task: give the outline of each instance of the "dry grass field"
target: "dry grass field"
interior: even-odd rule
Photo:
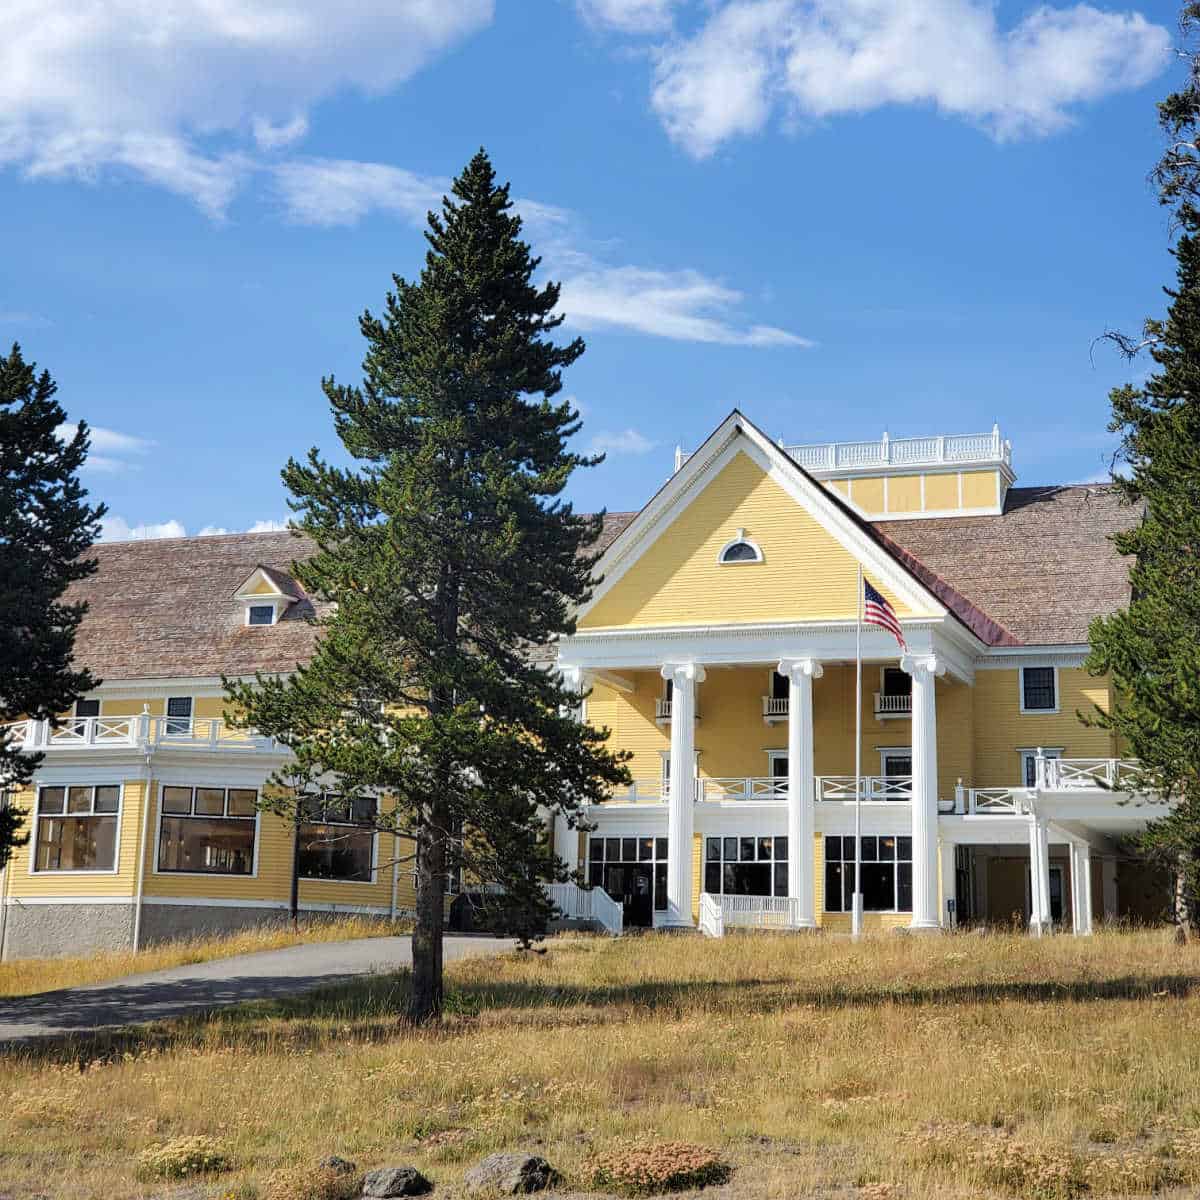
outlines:
[[[565,1174],[565,1190],[581,1191],[586,1166],[653,1139],[688,1142],[716,1150],[734,1168],[730,1181],[703,1193],[710,1198],[887,1200],[1196,1195],[1200,1172],[1200,950],[1174,945],[1168,931],[1031,939],[1019,936],[883,937],[858,944],[821,937],[734,936],[716,944],[689,937],[561,938],[546,952],[456,963],[448,969],[448,1018],[439,1032],[408,1031],[396,1023],[405,977],[382,977],[292,1001],[258,1005],[175,1026],[0,1056],[0,1195],[106,1200],[169,1195],[176,1184],[139,1180],[138,1156],[178,1137],[197,1137],[225,1170],[203,1180],[212,1197],[304,1200],[303,1171],[323,1155],[340,1154],[364,1167],[413,1162],[452,1197],[464,1168],[495,1148],[533,1148]]]
[[[136,954],[130,950],[102,952],[86,956],[20,960],[0,963],[0,998],[33,994],[66,987],[101,982],[123,976],[238,955],[276,949],[307,942],[346,940],[356,938],[392,935],[405,929],[405,925],[360,917],[345,917],[303,923],[298,931],[289,924],[267,924],[228,935],[172,941],[148,948]]]

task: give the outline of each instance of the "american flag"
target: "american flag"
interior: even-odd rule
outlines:
[[[902,650],[907,649],[900,623],[888,601],[864,577],[864,603],[863,618],[865,623],[875,625],[891,632],[898,642]]]

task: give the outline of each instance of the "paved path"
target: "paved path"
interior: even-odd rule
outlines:
[[[252,1000],[289,996],[365,974],[384,972],[411,964],[411,938],[383,937],[326,943],[311,943],[129,976],[107,982],[0,1001],[0,1044],[64,1035],[84,1035],[100,1029],[175,1018]],[[504,952],[516,944],[510,940],[482,937],[446,937],[444,948],[445,961]]]

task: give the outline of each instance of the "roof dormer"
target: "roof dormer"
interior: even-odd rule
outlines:
[[[276,624],[288,608],[303,597],[296,583],[283,573],[259,564],[235,592],[233,598],[243,606],[244,614],[243,623],[248,626],[268,626]]]

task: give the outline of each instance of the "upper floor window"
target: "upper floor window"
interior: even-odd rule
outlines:
[[[891,697],[911,696],[912,688],[912,676],[900,668],[892,667],[884,667],[882,673],[881,685],[883,695]]]
[[[1021,712],[1057,712],[1058,704],[1056,670],[1053,666],[1021,667]]]
[[[263,605],[249,605],[247,613],[247,624],[251,626],[269,626],[275,624],[276,608],[271,604]]]
[[[299,829],[298,863],[300,876],[304,878],[353,882],[370,882],[373,874],[377,802],[373,797],[350,800],[336,795],[322,794],[306,798],[303,804],[304,820]]]
[[[76,718],[81,718],[98,717],[100,714],[100,701],[97,699],[78,699],[75,704],[74,714]]]
[[[66,787],[43,787],[38,790],[34,871],[115,871],[120,795],[120,785],[73,785]]]
[[[1020,753],[1022,766],[1021,772],[1025,788],[1034,788],[1038,786],[1037,771],[1037,758],[1038,752],[1034,750],[1022,750]],[[1059,748],[1049,749],[1043,748],[1041,753],[1044,759],[1060,759],[1063,751]]]
[[[191,697],[168,697],[166,707],[166,714],[168,719],[166,723],[166,733],[170,736],[183,736],[190,733],[193,708],[193,702]]]
[[[239,875],[253,875],[258,795],[256,789],[166,785],[162,787],[158,859],[158,871],[163,872]]]
[[[763,562],[763,555],[759,546],[752,540],[746,537],[744,529],[739,529],[735,538],[725,544],[718,557],[719,563],[724,564],[747,563]]]

